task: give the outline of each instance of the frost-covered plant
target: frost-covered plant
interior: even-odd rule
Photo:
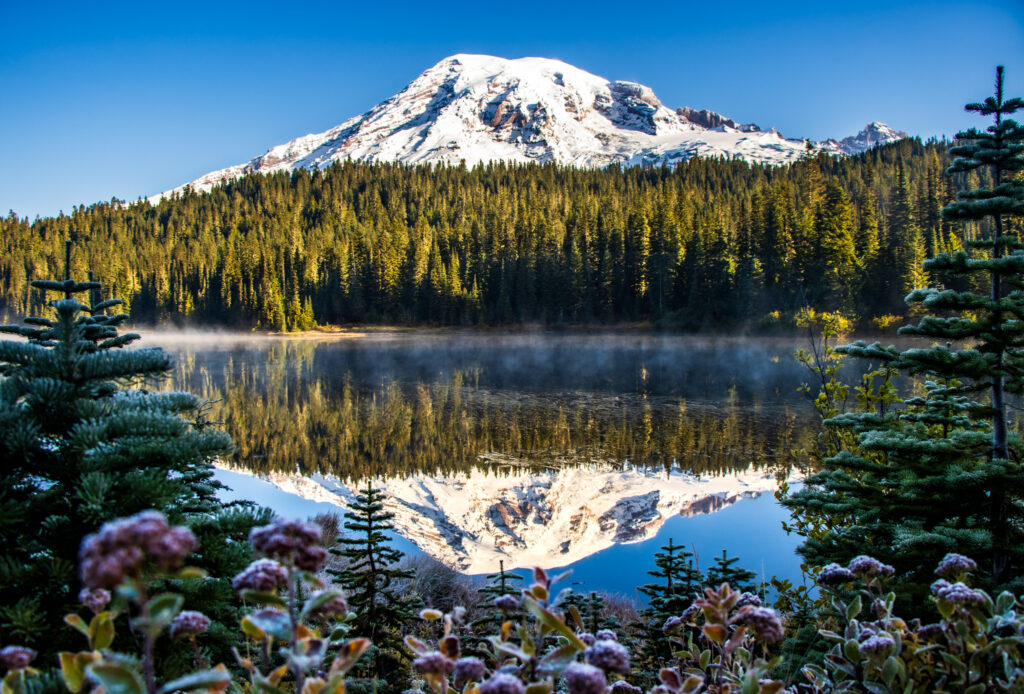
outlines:
[[[261,606],[242,619],[242,631],[256,645],[259,656],[255,663],[247,643],[245,657],[235,650],[237,661],[248,673],[252,690],[269,694],[281,694],[279,686],[287,674],[291,674],[296,692],[303,694],[341,694],[344,690],[344,678],[370,646],[370,640],[363,638],[346,639],[351,618],[343,593],[325,585],[317,575],[326,561],[328,552],[320,546],[321,532],[318,526],[297,520],[278,519],[269,525],[253,529],[249,539],[255,550],[264,555],[235,577],[232,584],[244,600]],[[328,654],[334,650],[337,654],[328,666]],[[300,602],[301,592],[309,596]]]
[[[203,571],[181,566],[198,544],[187,527],[170,527],[163,515],[150,511],[108,523],[83,541],[80,553],[80,574],[85,587],[78,599],[92,614],[88,623],[78,614],[68,614],[64,620],[86,637],[89,649],[76,653],[64,652],[59,655],[64,682],[73,694],[97,686],[112,694],[170,694],[174,692],[225,692],[232,678],[223,663],[208,669],[197,643],[211,624],[204,614],[183,609],[184,597],[173,592],[154,593],[154,588],[169,579],[203,580]],[[236,653],[240,664],[249,672],[251,690],[279,694],[278,684],[291,673],[296,691],[302,694],[341,694],[344,676],[370,644],[366,639],[343,640],[346,629],[335,627],[328,638],[320,637],[319,626],[333,628],[349,612],[340,592],[324,589],[315,575],[327,554],[317,543],[320,535],[298,521],[278,521],[252,532],[252,546],[272,558],[257,560],[235,578],[233,584],[243,597],[261,606],[242,620],[242,632],[263,646],[261,667]],[[167,683],[156,682],[153,646],[165,634],[174,639],[189,639],[193,646],[196,670]],[[122,611],[108,608],[112,595],[131,617],[132,631],[142,639],[141,655],[111,652],[116,620]],[[10,694],[22,694],[27,664],[16,673],[21,689],[12,685]],[[284,664],[272,663],[271,647],[276,639],[283,645],[278,651]],[[330,646],[337,646],[338,654],[328,668],[323,660]],[[300,584],[312,589],[300,608],[298,597]]]
[[[488,635],[483,641],[487,650],[484,658],[463,655],[458,631],[462,626],[463,611],[458,607],[448,615],[432,609],[421,612],[422,619],[441,624],[436,645],[431,645],[413,636],[406,636],[406,644],[415,656],[413,670],[436,694],[444,694],[449,691],[470,691],[474,686],[480,694],[524,694],[528,691],[543,694],[554,691],[557,683],[562,682],[569,694],[603,694],[611,683],[630,670],[628,649],[617,641],[613,632],[601,630],[599,638],[583,632],[583,622],[576,607],[569,607],[567,618],[556,608],[567,592],[552,596],[552,586],[566,575],[552,579],[542,568],[534,569],[534,583],[517,598],[511,595],[499,595],[493,603],[506,617],[495,634]]]
[[[77,653],[63,652],[59,654],[62,676],[69,690],[75,694],[97,684],[105,691],[121,694],[165,694],[178,691],[197,692],[223,692],[230,683],[230,675],[223,665],[196,671],[161,685],[156,681],[154,651],[157,640],[168,631],[175,637],[195,638],[206,630],[210,621],[199,612],[183,612],[184,597],[172,592],[152,593],[159,582],[169,578],[183,580],[204,578],[203,571],[182,566],[184,560],[198,545],[190,529],[182,526],[169,526],[165,517],[158,512],[146,511],[130,517],[109,522],[83,540],[79,555],[80,578],[85,587],[78,599],[93,614],[88,623],[78,614],[68,614],[64,621],[87,638],[88,649]],[[131,630],[142,638],[142,654],[137,656],[109,651],[115,637],[115,620],[121,612],[107,609],[112,590],[131,615]]]
[[[832,564],[821,572],[818,585],[832,597],[832,604],[839,616],[840,630],[821,630],[822,636],[835,644],[826,655],[824,666],[810,665],[803,670],[811,685],[802,689],[809,692],[918,692],[953,691],[969,693],[1024,691],[1024,614],[1021,603],[1006,591],[994,600],[984,591],[971,588],[964,582],[976,566],[975,561],[957,554],[948,554],[939,564],[936,574],[943,576],[932,585],[932,598],[941,616],[940,622],[922,625],[918,619],[908,623],[893,613],[894,592],[884,593],[884,582],[893,573],[892,568],[870,557],[858,556],[845,568]],[[852,599],[843,599],[853,588],[857,591]]]
[[[678,649],[673,653],[676,661],[672,666],[661,669],[659,676],[660,684],[652,690],[652,694],[679,694],[704,691],[716,693],[741,692],[772,694],[783,689],[785,683],[772,680],[768,674],[782,659],[770,655],[770,647],[785,637],[782,624],[774,609],[762,606],[756,596],[733,590],[726,582],[717,589],[705,588],[705,597],[697,600],[683,614],[668,620],[664,627]]]

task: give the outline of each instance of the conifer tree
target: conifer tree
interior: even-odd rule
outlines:
[[[961,174],[989,168],[994,187],[965,191],[942,211],[944,219],[986,224],[986,234],[969,244],[974,252],[941,253],[924,263],[925,269],[959,289],[916,289],[906,299],[932,314],[900,332],[943,344],[901,352],[861,342],[836,350],[923,379],[924,395],[908,399],[900,410],[887,409],[883,400],[858,412],[834,416],[825,423],[830,429],[852,433],[840,450],[786,502],[799,513],[830,519],[831,531],[810,536],[799,551],[812,564],[843,562],[870,547],[872,555],[894,566],[905,595],[924,605],[935,558],[952,551],[986,562],[987,581],[997,586],[1017,584],[1024,564],[1024,478],[1018,441],[1008,433],[1006,394],[1024,392],[1024,248],[1016,234],[1006,234],[1005,217],[1024,215],[1024,184],[1018,178],[1024,166],[1024,128],[1005,116],[1024,106],[1022,99],[1003,99],[1003,68],[997,70],[996,95],[966,109],[995,117],[986,133],[972,129],[957,136],[959,144],[950,150],[957,157],[948,173]],[[968,289],[981,279],[989,286],[985,294]]]
[[[694,564],[692,553],[686,551],[682,545],[675,545],[672,538],[653,558],[658,569],[647,572],[659,581],[638,587],[639,591],[648,597],[648,606],[641,611],[639,623],[632,625],[641,643],[637,662],[645,669],[653,671],[670,657],[672,649],[671,642],[661,629],[668,618],[681,615],[692,603],[702,589],[703,577]]]
[[[188,392],[152,392],[139,386],[153,385],[169,373],[171,358],[159,348],[123,349],[140,338],[136,333],[117,334],[129,315],[107,313],[122,303],[116,299],[101,300],[99,282],[71,280],[71,240],[66,243],[65,280],[35,280],[30,286],[62,296],[48,302],[56,316],[27,318],[22,325],[2,325],[0,331],[23,339],[0,341],[0,550],[0,641],[28,643],[48,656],[73,642],[74,635],[54,627],[68,611],[76,611],[78,588],[76,560],[82,538],[108,520],[148,509],[158,510],[174,522],[192,524],[205,546],[195,563],[211,571],[215,578],[181,585],[190,609],[200,609],[220,623],[210,630],[217,657],[229,656],[230,634],[238,620],[237,605],[227,579],[246,565],[250,556],[244,541],[251,527],[267,520],[248,505],[226,510],[215,495],[221,486],[213,479],[212,460],[233,450],[229,436],[205,422],[202,403]]]
[[[728,557],[727,552],[723,550],[721,556],[716,557],[714,565],[709,568],[704,582],[706,586],[718,588],[722,583],[728,583],[733,590],[751,592],[757,589],[753,582],[756,577],[756,573],[735,565],[739,562],[739,557]]]
[[[499,560],[499,571],[485,576],[486,584],[479,589],[483,614],[471,623],[466,644],[467,651],[480,656],[487,656],[489,651],[486,636],[497,632],[503,622],[514,619],[518,610],[504,609],[495,605],[495,601],[504,596],[516,597],[521,593],[516,583],[522,580],[522,576],[504,569],[504,560]]]
[[[365,489],[360,490],[344,515],[344,527],[353,534],[337,538],[342,547],[331,551],[349,560],[347,566],[339,571],[330,571],[345,589],[348,603],[356,618],[352,625],[353,633],[366,634],[374,644],[367,656],[373,674],[378,677],[391,674],[407,659],[402,643],[403,636],[402,629],[413,617],[418,604],[416,599],[400,592],[399,580],[413,578],[413,572],[400,568],[398,564],[404,555],[401,551],[391,546],[387,531],[392,531],[394,514],[383,509],[384,493],[367,481]]]

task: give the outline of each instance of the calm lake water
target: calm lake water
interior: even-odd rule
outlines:
[[[797,340],[750,340],[655,336],[393,332],[341,338],[272,338],[190,334],[150,334],[140,344],[163,346],[177,358],[173,384],[215,402],[211,414],[233,437],[239,452],[224,464],[218,476],[233,489],[226,498],[250,498],[290,517],[340,511],[356,489],[369,482],[386,490],[397,527],[396,542],[403,551],[426,553],[467,574],[491,573],[502,560],[507,567],[572,567],[575,588],[633,594],[635,586],[648,582],[654,552],[670,538],[694,551],[703,569],[724,549],[760,575],[799,579],[798,538],[784,534],[781,523],[788,516],[773,497],[781,479],[798,483],[799,450],[816,434],[816,419],[807,397],[796,391],[807,375],[792,357]]]

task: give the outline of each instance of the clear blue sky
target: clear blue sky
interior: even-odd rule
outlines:
[[[291,2],[35,3],[0,0],[0,213],[34,217],[113,197],[130,200],[174,187],[211,170],[244,161],[296,136],[328,129],[393,94],[438,60],[458,52],[559,58],[606,78],[634,80],[652,87],[666,105],[713,109],[741,121],[775,127],[788,137],[843,137],[875,119],[921,136],[948,135],[977,122],[962,112],[963,103],[989,95],[996,63],[1006,64],[1010,95],[1024,94],[1024,0],[952,2],[657,2],[473,2],[411,3],[376,1],[313,3]]]

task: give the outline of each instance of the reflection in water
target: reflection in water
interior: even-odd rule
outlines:
[[[371,477],[388,489],[402,535],[430,554],[470,573],[493,571],[499,558],[513,565],[567,566],[596,553],[609,555],[613,546],[653,538],[670,518],[713,511],[772,490],[797,461],[792,451],[803,447],[815,431],[809,408],[796,391],[803,375],[791,359],[792,345],[780,342],[608,336],[530,338],[456,333],[436,336],[391,335],[336,341],[271,339],[165,342],[177,358],[173,386],[190,390],[215,403],[210,417],[223,423],[239,448],[227,467],[257,475],[308,499],[341,503],[360,481]]]
[[[750,466],[779,467],[792,463],[790,454],[811,433],[803,405],[795,391],[800,374],[791,363],[771,362],[772,352],[747,346],[726,351],[720,344],[698,350],[683,339],[657,341],[653,347],[637,341],[610,348],[598,340],[521,344],[474,338],[452,347],[454,338],[423,343],[411,340],[340,342],[265,340],[218,349],[174,346],[178,357],[174,384],[214,402],[212,417],[223,422],[238,447],[232,465],[255,472],[324,473],[348,480],[468,471],[473,468],[509,468],[503,457],[528,466],[626,462],[645,468],[677,467],[700,474],[721,473]]]

